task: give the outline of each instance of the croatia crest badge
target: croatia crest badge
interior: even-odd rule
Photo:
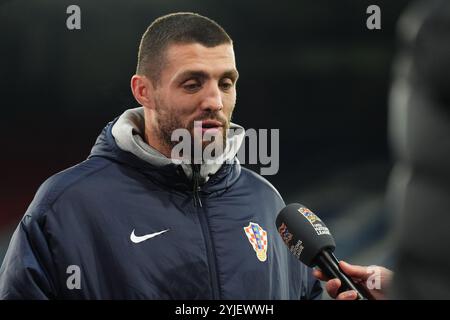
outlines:
[[[267,232],[260,226],[256,223],[250,222],[248,226],[243,228],[247,237],[249,241],[256,253],[257,258],[262,262],[267,261],[267,251],[268,243]]]

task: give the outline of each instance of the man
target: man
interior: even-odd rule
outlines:
[[[131,79],[131,88],[134,96],[142,107],[128,110],[104,128],[87,160],[48,179],[40,188],[15,232],[0,271],[0,297],[6,299],[311,299],[320,297],[321,289],[311,270],[297,261],[287,250],[275,227],[275,215],[285,206],[281,196],[265,179],[241,167],[235,156],[243,138],[242,128],[230,122],[236,99],[236,83],[238,76],[231,39],[221,27],[206,17],[190,13],[178,13],[161,17],[153,22],[143,35],[139,50],[137,72]],[[215,139],[200,138],[201,149],[205,150],[212,144],[222,151],[214,163],[198,162],[189,154],[174,154],[173,132],[182,128],[193,136],[192,145],[199,145],[195,133],[208,134]]]

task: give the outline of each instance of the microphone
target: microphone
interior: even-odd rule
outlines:
[[[276,219],[276,226],[280,235],[292,254],[303,263],[311,268],[317,266],[329,279],[338,278],[341,282],[341,286],[338,291],[339,293],[345,291],[352,290],[356,291],[358,300],[374,299],[365,287],[360,284],[355,282],[343,272],[339,265],[338,261],[334,254],[335,242],[329,230],[319,217],[303,205],[296,203],[288,205],[280,211]]]

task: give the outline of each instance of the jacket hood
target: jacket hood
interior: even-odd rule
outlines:
[[[144,114],[143,107],[126,110],[123,114],[106,125],[97,139],[92,149],[89,157],[103,157],[132,167],[149,176],[153,179],[167,186],[184,189],[192,185],[192,165],[174,162],[143,141],[144,123]],[[200,174],[203,192],[213,192],[227,187],[238,178],[241,170],[236,154],[242,143],[245,133],[242,127],[232,123],[230,128],[243,130],[232,130],[227,139],[227,146],[218,163],[200,165]]]

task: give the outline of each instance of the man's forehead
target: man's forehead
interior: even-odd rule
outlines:
[[[166,68],[170,69],[174,72],[178,73],[187,70],[192,70],[206,68],[206,69],[211,68],[218,71],[218,69],[223,69],[223,71],[236,70],[235,63],[234,52],[232,44],[223,44],[213,47],[206,47],[197,43],[193,43],[191,44],[172,44],[167,48],[165,56],[165,62]]]

